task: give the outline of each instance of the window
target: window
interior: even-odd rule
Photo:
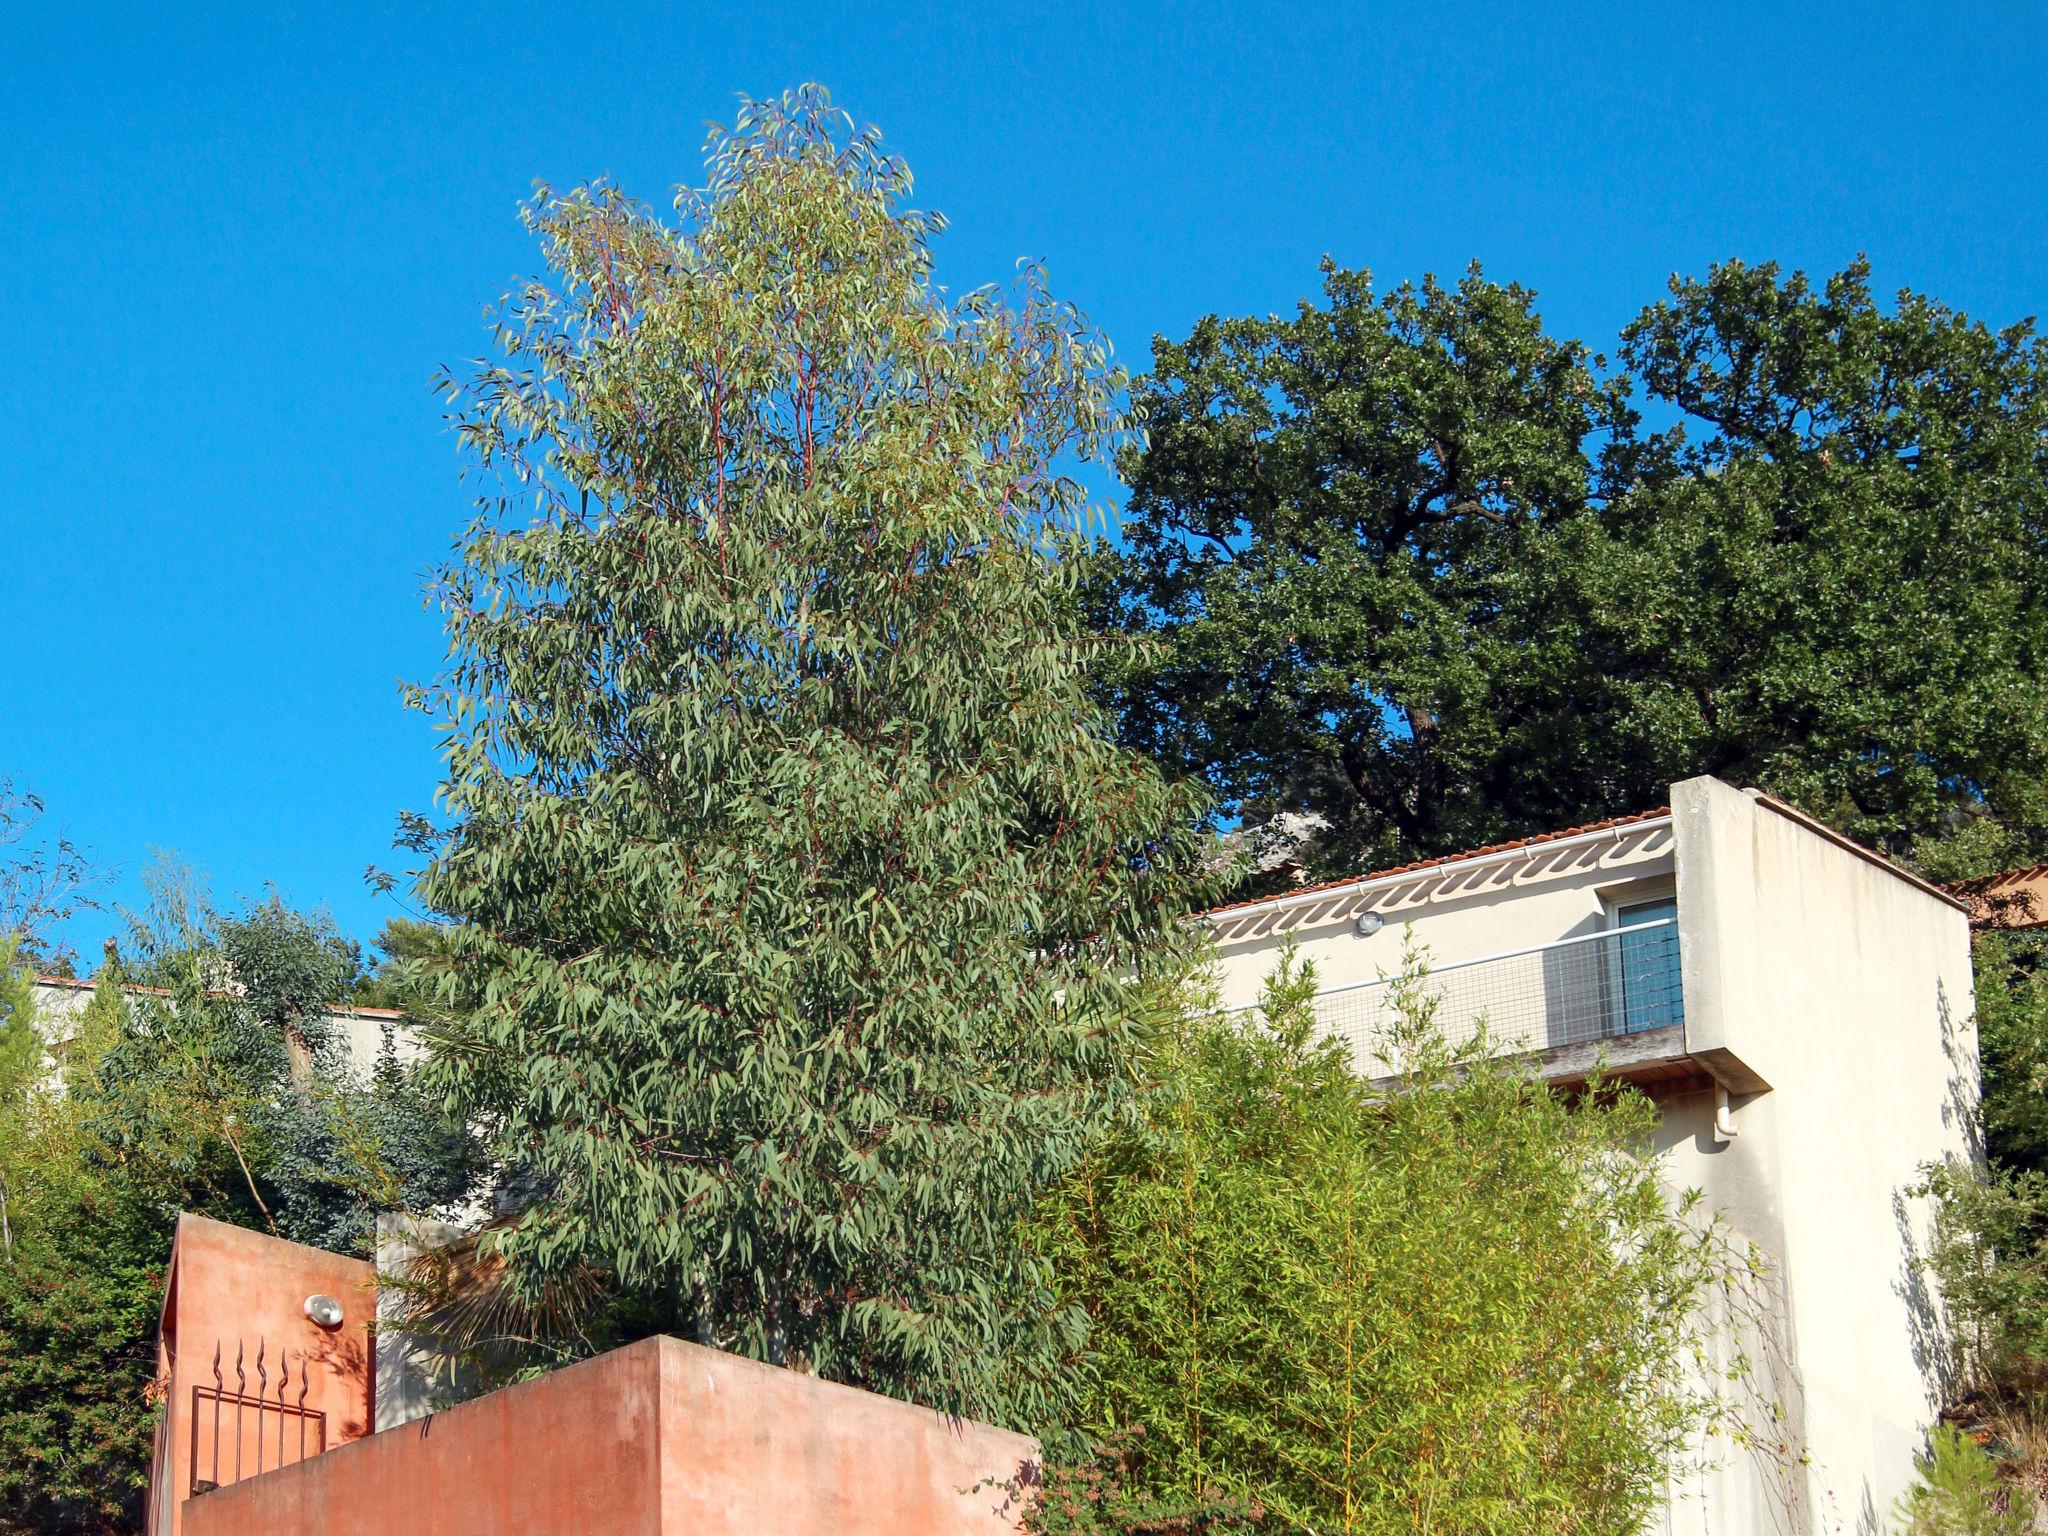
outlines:
[[[1617,1032],[1627,1034],[1659,1029],[1683,1022],[1675,898],[1667,898],[1620,907],[1615,912],[1619,982]]]

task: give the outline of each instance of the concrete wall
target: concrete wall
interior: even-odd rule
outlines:
[[[664,1338],[649,1340],[356,1442],[324,1457],[202,1496],[190,1506],[189,1536],[583,1536],[988,1536],[1016,1531],[1022,1512],[1003,1484],[1036,1461],[1036,1444],[1023,1436],[947,1419],[928,1410]]]
[[[180,1217],[167,1278],[159,1345],[159,1373],[167,1390],[152,1469],[147,1530],[159,1536],[180,1532],[193,1490],[194,1435],[202,1441],[201,1478],[213,1473],[211,1407],[195,1419],[194,1387],[213,1387],[216,1349],[226,1389],[235,1390],[238,1347],[249,1394],[257,1391],[256,1359],[260,1345],[273,1397],[281,1363],[307,1388],[303,1407],[324,1415],[324,1442],[330,1448],[371,1432],[375,1382],[369,1340],[374,1307],[374,1274],[370,1264],[189,1214]],[[255,1437],[246,1431],[263,1418],[251,1415],[240,1438],[223,1428],[219,1481],[231,1477],[238,1438],[245,1469],[257,1464]],[[321,1293],[340,1301],[345,1315],[339,1328],[323,1328],[305,1316],[305,1300]],[[292,1424],[284,1454],[297,1455],[297,1431]],[[267,1438],[262,1451],[274,1466],[279,1452]],[[284,1399],[297,1407],[300,1393],[293,1384]]]
[[[437,1402],[477,1395],[476,1375],[459,1359],[433,1342],[403,1328],[412,1298],[405,1287],[412,1264],[422,1255],[444,1249],[472,1232],[482,1213],[466,1224],[386,1212],[377,1218],[375,1264],[380,1281],[377,1298],[376,1371],[377,1375],[376,1428],[382,1432],[431,1414]]]
[[[1732,1101],[1738,1140],[1717,1144],[1702,1104],[1667,1105],[1662,1146],[1671,1182],[1701,1188],[1709,1203],[1780,1265],[1797,1391],[1795,1434],[1810,1461],[1806,1492],[1814,1530],[1883,1531],[1945,1387],[1944,1319],[1914,1261],[1926,1249],[1928,1212],[1906,1196],[1924,1162],[1973,1154],[1977,1067],[1967,915],[1949,898],[1779,807],[1708,778],[1673,787],[1688,1050],[1704,1057],[1725,1051],[1769,1087]]]

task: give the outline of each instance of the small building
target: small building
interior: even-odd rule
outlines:
[[[387,1041],[403,1062],[412,1062],[422,1051],[401,1010],[339,1004],[326,1010],[324,1020],[352,1071],[365,1074],[372,1070]],[[53,1070],[57,1067],[96,988],[94,980],[44,975],[34,979],[35,1022],[47,1045],[46,1060]],[[167,990],[130,983],[121,988],[133,1007],[135,999],[168,997]]]
[[[1856,1532],[1882,1530],[1948,1387],[1944,1318],[1919,1261],[1927,1249],[1929,1214],[1910,1192],[1927,1162],[1973,1156],[1978,1072],[1966,903],[1770,797],[1702,777],[1672,786],[1670,807],[1292,891],[1210,911],[1223,1005],[1249,1009],[1286,947],[1316,968],[1315,1015],[1368,1076],[1399,1082],[1390,986],[1410,948],[1423,957],[1439,1028],[1454,1041],[1479,1031],[1567,1091],[1597,1070],[1637,1085],[1661,1112],[1654,1155],[1674,1190],[1698,1189],[1728,1238],[1761,1259],[1752,1289],[1716,1321],[1726,1349],[1751,1365],[1739,1388],[1753,1443],[1724,1450],[1714,1470],[1674,1488],[1665,1528],[1673,1532]]]

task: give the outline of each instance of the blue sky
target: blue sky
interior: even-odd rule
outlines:
[[[697,172],[704,127],[734,100],[816,78],[912,163],[921,203],[950,216],[940,272],[955,287],[1006,278],[1020,255],[1038,256],[1132,362],[1204,313],[1285,310],[1314,290],[1323,253],[1392,281],[1482,260],[1491,275],[1535,286],[1551,328],[1602,345],[1669,277],[1732,255],[1828,271],[1867,251],[1882,289],[1911,285],[2000,324],[2038,311],[2048,293],[2048,179],[2041,170],[2048,27],[2032,4],[1620,7],[1605,5],[613,7],[17,7],[0,58],[0,352],[10,375],[0,422],[1,653],[0,764],[46,797],[52,819],[116,871],[111,897],[132,903],[149,848],[177,849],[228,899],[275,885],[366,939],[395,907],[363,886],[365,865],[388,862],[396,811],[429,806],[437,771],[431,734],[397,705],[399,680],[430,675],[442,654],[419,584],[466,510],[429,372],[483,349],[482,308],[535,263],[513,211],[532,183],[609,175],[653,201]],[[75,922],[71,940],[91,955],[111,917]]]

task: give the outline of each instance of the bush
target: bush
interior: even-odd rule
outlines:
[[[1935,1222],[1927,1264],[1937,1278],[1966,1371],[1977,1390],[2005,1396],[2030,1380],[2048,1354],[2048,1174],[1952,1162],[1929,1167],[1922,1193],[1934,1196]]]
[[[1918,1481],[1895,1505],[1895,1518],[1903,1536],[2025,1536],[2034,1529],[2032,1500],[2016,1490],[2008,1489],[1992,1459],[1964,1433],[1950,1424],[1937,1425],[1927,1454],[1918,1459]]]
[[[1713,1406],[1687,1374],[1705,1289],[1715,1276],[1714,1242],[1638,1157],[1655,1111],[1636,1093],[1596,1088],[1569,1105],[1515,1065],[1444,1045],[1417,977],[1396,982],[1408,1020],[1399,1047],[1410,1072],[1401,1091],[1375,1095],[1333,1043],[1315,1040],[1307,1007],[1314,973],[1285,964],[1256,1019],[1230,1020],[1192,1006],[1152,1044],[1151,1086],[1136,1117],[1037,1218],[1036,1242],[1094,1323],[1085,1430],[1147,1429],[1127,1468],[1133,1488],[1188,1501],[1220,1492],[1263,1505],[1273,1525],[1313,1531],[1633,1532],[1659,1503],[1672,1465]]]

